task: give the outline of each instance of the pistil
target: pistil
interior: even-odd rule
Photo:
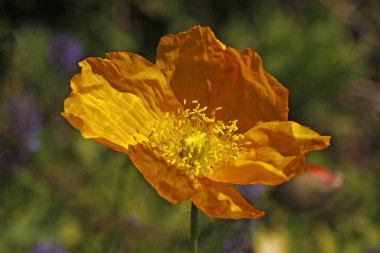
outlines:
[[[158,149],[162,156],[167,159],[168,164],[174,165],[187,173],[197,176],[201,176],[204,172],[212,170],[216,166],[230,159],[234,159],[242,149],[236,141],[245,137],[236,133],[238,129],[236,120],[225,123],[206,116],[207,107],[201,107],[197,100],[191,102],[197,105],[192,109],[186,109],[178,115],[174,115],[166,114],[165,118],[154,126],[150,138],[150,144]],[[183,104],[186,105],[186,99]],[[215,110],[220,110],[220,107]]]

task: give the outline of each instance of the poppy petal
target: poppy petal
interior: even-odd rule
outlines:
[[[210,179],[221,182],[226,182],[238,184],[251,184],[260,183],[273,185],[283,183],[305,171],[306,167],[305,154],[311,151],[320,150],[326,148],[329,144],[330,136],[322,136],[310,129],[293,122],[283,122],[275,121],[271,122],[261,123],[252,128],[244,134],[246,138],[244,142],[246,150],[237,156],[237,158],[229,161],[210,172],[204,175]]]
[[[144,58],[136,54],[124,52],[115,52],[106,54],[106,59],[96,58],[91,57],[86,59],[86,63],[88,63],[91,69],[94,74],[103,76],[111,86],[123,93],[131,93],[143,99],[144,103],[151,109],[158,113],[171,111],[176,112],[180,104],[174,95],[164,75],[155,65]]]
[[[155,153],[153,149],[145,147],[143,144],[138,144],[130,149],[129,157],[133,163],[143,175],[148,182],[155,188],[160,196],[173,204],[177,204],[190,198],[196,191],[193,185],[192,179],[185,173],[174,166],[170,165],[160,156]]]
[[[212,181],[205,178],[200,178],[199,181],[200,185],[199,188],[199,192],[195,194],[191,198],[196,207],[211,217],[229,219],[256,218],[258,218],[264,215],[264,212],[256,209],[247,202],[241,195],[237,190],[230,185],[226,183],[221,183]]]
[[[180,105],[175,98],[162,73],[151,63],[140,56],[128,53],[112,53],[107,55],[107,59],[95,58],[88,58],[80,63],[82,71],[71,79],[72,94],[65,100],[63,116],[76,128],[81,131],[83,136],[94,140],[118,151],[127,153],[128,147],[142,141],[147,141],[147,136],[151,131],[150,127],[163,116],[163,111],[176,111]]]
[[[180,102],[185,99],[189,101],[196,100],[202,105],[208,106],[209,114],[215,114],[216,119],[226,122],[237,119],[240,133],[245,132],[257,122],[262,121],[287,120],[288,108],[288,90],[273,77],[264,70],[260,57],[257,53],[249,49],[239,51],[227,47],[217,39],[210,28],[196,26],[185,32],[163,37],[158,45],[156,64],[164,73],[169,81],[175,95]],[[217,107],[222,107],[222,110],[214,111]]]

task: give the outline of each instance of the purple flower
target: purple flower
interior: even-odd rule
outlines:
[[[9,97],[5,104],[4,109],[5,118],[8,120],[9,127],[12,134],[20,139],[26,140],[25,143],[29,141],[29,138],[33,136],[40,130],[41,126],[40,118],[38,112],[36,103],[33,97],[29,96],[26,92],[18,92]]]
[[[49,61],[52,65],[57,71],[66,71],[74,69],[77,65],[77,63],[83,56],[83,49],[81,43],[77,40],[69,35],[64,33],[57,33],[53,38],[50,47],[48,55],[49,55]]]
[[[228,239],[224,241],[223,244],[223,249],[229,251],[227,250],[232,250],[233,246],[233,244],[231,240],[229,239]]]
[[[0,111],[0,116],[2,119],[2,123],[0,127],[0,169],[4,171],[12,171],[16,167],[18,163],[25,161],[30,157],[31,153],[35,152],[40,146],[37,136],[41,128],[41,121],[35,100],[25,92],[21,91],[10,96],[3,104]]]
[[[264,190],[264,186],[260,184],[256,184],[252,185],[239,185],[238,188],[239,191],[246,199],[251,200],[255,199],[260,196],[263,192]]]
[[[235,221],[233,227],[233,231],[229,238],[225,239],[223,243],[222,251],[219,250],[215,252],[232,253],[248,253],[252,252],[252,248],[251,239],[254,231],[254,227],[255,227],[259,220],[242,219],[242,220]],[[254,185],[240,185],[237,187],[240,193],[248,200],[254,200],[262,194],[264,190],[264,186],[259,184]]]
[[[251,238],[253,233],[253,228],[256,224],[255,220],[243,219],[235,222],[233,227],[233,231],[229,238],[225,239],[223,243],[223,246],[222,251],[218,250],[214,253],[218,252],[229,253],[248,253],[252,252]]]
[[[66,249],[61,245],[60,244],[55,242],[51,242],[47,241],[48,242],[40,242],[32,249],[30,253],[67,253]]]

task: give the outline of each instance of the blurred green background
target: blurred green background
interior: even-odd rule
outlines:
[[[89,56],[104,57],[105,53],[113,51],[127,51],[137,53],[154,62],[158,39],[167,34],[183,31],[194,25],[210,26],[221,41],[237,49],[252,48],[261,54],[265,68],[290,90],[290,119],[311,127],[324,135],[332,135],[332,146],[326,150],[309,156],[309,161],[328,168],[345,183],[329,193],[329,185],[323,185],[321,194],[310,191],[306,201],[315,200],[314,206],[297,211],[287,205],[287,197],[277,202],[272,187],[253,186],[246,195],[255,206],[267,212],[266,216],[256,221],[239,221],[219,220],[200,215],[200,252],[263,253],[301,252],[314,253],[373,253],[380,252],[380,137],[380,2],[375,0],[322,0],[318,1],[284,0],[255,1],[243,0],[228,1],[224,0],[124,0],[56,0],[0,0],[0,253],[32,252],[37,253],[189,252],[189,202],[174,206],[161,199],[131,164],[126,156],[84,139],[60,115],[65,97],[69,94],[69,78],[79,70],[78,61]],[[306,191],[313,184],[295,190]],[[328,196],[319,201],[317,194]]]

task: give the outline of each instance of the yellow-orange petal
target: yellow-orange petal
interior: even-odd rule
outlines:
[[[239,192],[230,185],[226,183],[221,183],[212,181],[205,178],[199,178],[199,192],[193,195],[191,199],[198,209],[199,209],[211,217],[229,219],[257,218],[258,218],[264,215],[264,212],[256,209],[252,206],[241,196]]]
[[[209,173],[205,174],[206,177],[216,181],[240,184],[249,184],[260,183],[273,185],[283,183],[306,170],[305,154],[311,151],[320,150],[326,148],[329,144],[330,137],[326,136],[321,136],[314,131],[295,122],[285,122],[273,121],[259,124],[252,128],[244,134],[246,138],[245,142],[249,140],[250,144],[246,143],[245,146],[246,150],[238,155],[237,159],[231,160],[220,166]]]
[[[163,37],[158,45],[156,64],[165,74],[179,102],[185,99],[189,101],[197,100],[203,105],[207,105],[210,113],[219,106],[223,109],[216,112],[216,118],[226,122],[238,119],[239,132],[245,132],[257,122],[262,121],[287,120],[288,108],[288,90],[284,87],[273,77],[264,70],[260,57],[257,53],[249,49],[239,51],[227,47],[217,39],[210,28],[196,26],[184,32]]]
[[[104,77],[112,87],[124,93],[131,93],[141,98],[148,107],[157,113],[164,112],[176,112],[180,104],[172,92],[171,88],[162,72],[153,64],[144,58],[136,54],[125,52],[115,52],[106,54],[106,59],[88,57],[85,61],[91,68],[92,72],[96,75],[100,75]]]
[[[196,191],[193,184],[193,180],[184,171],[179,169],[172,165],[168,165],[164,158],[156,154],[155,151],[141,144],[138,144],[130,149],[129,157],[133,163],[143,175],[148,182],[154,187],[159,195],[173,204],[177,204],[190,198]]]
[[[127,53],[112,53],[107,55],[107,59],[95,58],[88,58],[80,63],[82,70],[71,79],[71,85],[72,91],[69,97],[65,100],[63,116],[76,128],[81,131],[83,136],[94,140],[121,152],[127,152],[129,145],[133,145],[141,141],[147,141],[146,137],[151,131],[150,127],[162,116],[165,111],[176,111],[179,105],[166,81],[164,75],[151,63],[138,55]]]

